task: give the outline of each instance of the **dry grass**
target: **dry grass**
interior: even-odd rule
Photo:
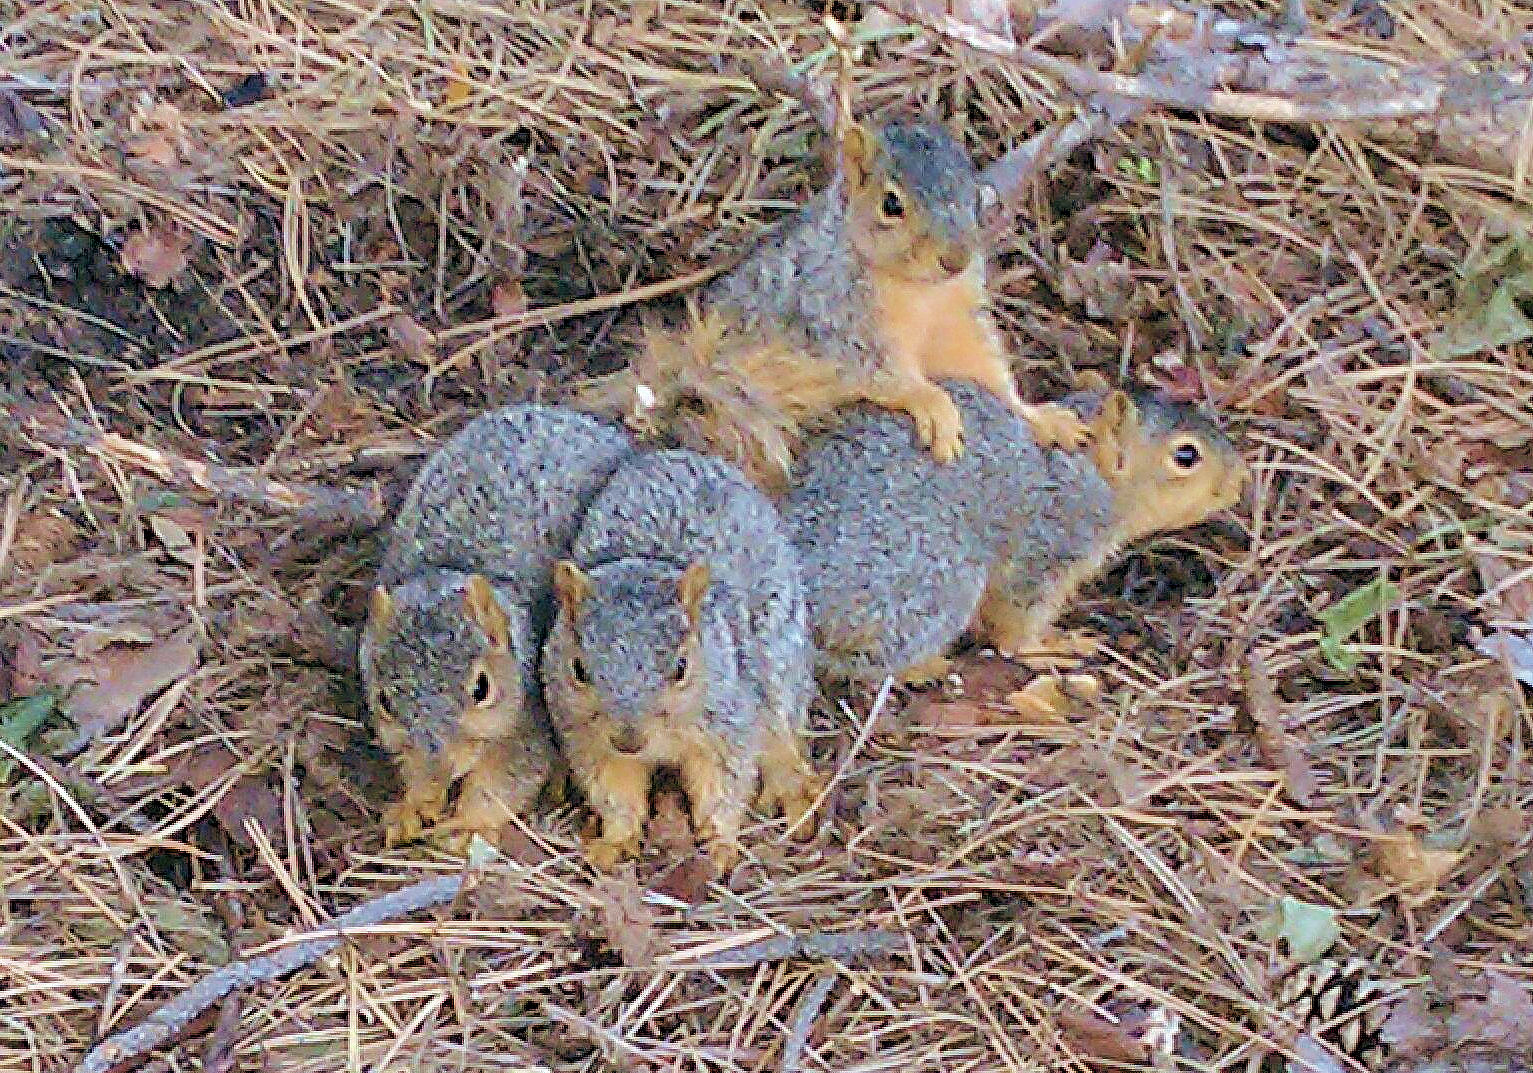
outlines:
[[[1428,351],[1461,267],[1529,214],[1528,185],[1348,134],[1156,113],[1058,168],[1033,194],[997,254],[994,286],[1031,395],[1059,391],[1070,369],[1147,370],[1220,399],[1260,476],[1253,506],[1234,522],[1159,541],[1112,573],[1072,618],[1109,636],[1104,697],[1057,726],[990,725],[988,704],[1024,674],[972,656],[965,698],[854,697],[816,714],[816,761],[839,775],[811,842],[791,845],[763,825],[731,885],[701,888],[671,829],[636,875],[601,882],[582,865],[569,812],[536,821],[452,916],[373,928],[312,969],[246,994],[235,1019],[156,1058],[156,1068],[488,1068],[775,1069],[794,1021],[815,1021],[802,1069],[1071,1069],[1134,1052],[1092,1016],[1177,1019],[1179,1062],[1200,1069],[1242,1069],[1253,1040],[1285,1036],[1270,1020],[1283,953],[1251,926],[1280,895],[1338,910],[1343,943],[1386,981],[1421,984],[1462,1014],[1489,966],[1529,980],[1533,712],[1503,663],[1475,655],[1476,632],[1533,618],[1533,366],[1526,343],[1445,361]],[[0,343],[14,405],[5,429],[0,604],[9,695],[26,696],[82,670],[113,673],[84,746],[56,715],[14,752],[0,805],[0,1068],[61,1070],[235,953],[254,954],[375,894],[456,864],[420,848],[383,852],[377,813],[390,788],[351,681],[293,643],[307,601],[356,623],[376,557],[375,535],[205,494],[179,470],[60,431],[63,415],[141,446],[282,483],[399,492],[422,453],[484,407],[559,390],[620,360],[642,306],[661,305],[818,182],[812,122],[800,106],[756,94],[734,61],[777,46],[825,65],[827,39],[810,7],[724,3],[233,0],[0,3],[0,118],[34,108],[48,134],[1,141]],[[1046,83],[918,34],[894,33],[856,74],[858,108],[929,107],[954,117],[983,161],[1069,110]],[[1388,40],[1338,15],[1342,42],[1427,62],[1529,27],[1514,4],[1440,0],[1400,11]],[[897,953],[700,967],[695,951],[857,927],[898,932]],[[1342,673],[1318,649],[1323,608],[1383,578],[1400,592],[1360,633],[1357,668]],[[120,643],[166,638],[189,623],[201,639],[201,663]],[[1464,849],[1445,873],[1413,850],[1415,831]],[[221,97],[258,72],[272,79],[265,99],[226,109]],[[126,242],[128,256],[173,278],[158,290],[121,275]],[[1086,264],[1098,237],[1118,272]],[[1184,350],[1191,372],[1151,362]],[[1316,23],[1346,6],[1310,3]]]

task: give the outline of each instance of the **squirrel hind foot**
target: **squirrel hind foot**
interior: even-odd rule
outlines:
[[[951,671],[953,664],[952,660],[939,655],[926,658],[906,667],[895,676],[900,684],[914,688],[927,687],[943,683]]]

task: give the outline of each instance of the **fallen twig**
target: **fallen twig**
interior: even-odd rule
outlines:
[[[880,6],[916,25],[1053,78],[1081,97],[1109,94],[1150,104],[1267,122],[1324,124],[1433,119],[1426,127],[1464,136],[1463,116],[1493,115],[1496,128],[1485,135],[1495,141],[1520,130],[1533,108],[1533,75],[1522,67],[1487,73],[1442,64],[1399,66],[1349,53],[1320,41],[1261,24],[1228,18],[1211,9],[1147,0],[1134,4],[1128,17],[1118,18],[1115,4],[1077,13],[1067,32],[1051,33],[1051,23],[1017,30],[1030,33],[1029,41],[1052,44],[1054,52],[1022,44],[1010,33],[967,24],[936,0],[882,0]],[[1135,73],[1099,70],[1088,60],[1116,42],[1143,56],[1143,69]]]
[[[859,931],[779,936],[735,949],[693,958],[682,952],[660,959],[675,967],[744,967],[766,962],[808,956],[839,960],[894,951],[904,944],[903,934],[884,930]]]
[[[188,484],[222,499],[241,501],[281,510],[309,522],[338,522],[355,529],[370,529],[379,526],[385,518],[385,504],[377,485],[354,491],[306,482],[278,482],[258,473],[187,459],[135,442],[115,433],[102,433],[76,420],[18,413],[13,409],[9,417],[33,440],[54,449],[80,448],[100,459],[149,472],[166,483]]]
[[[272,954],[234,962],[201,979],[135,1027],[122,1031],[97,1044],[76,1066],[74,1073],[103,1073],[144,1054],[176,1037],[213,1005],[232,992],[276,979],[312,964],[339,946],[346,932],[403,917],[427,908],[452,902],[464,887],[463,873],[425,880],[370,900],[336,918],[330,927],[305,934],[299,941]]]
[[[778,1068],[780,1073],[796,1073],[800,1069],[802,1057],[814,1025],[835,983],[836,975],[832,972],[824,972],[805,992],[795,1009]]]

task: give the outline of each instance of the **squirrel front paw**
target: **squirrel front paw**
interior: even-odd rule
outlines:
[[[918,436],[923,445],[929,447],[937,462],[953,462],[963,454],[963,416],[948,393],[938,385],[924,383],[912,388],[902,403],[902,407],[914,420]]]
[[[582,840],[585,854],[591,865],[599,871],[608,872],[612,870],[622,861],[638,857],[641,849],[641,839],[639,831],[635,830],[630,833],[620,835],[614,839],[605,832],[598,837],[584,836]]]
[[[446,807],[446,797],[445,788],[439,795],[432,786],[423,793],[407,791],[404,797],[386,808],[383,815],[385,847],[389,848],[419,839],[426,828],[440,819]]]
[[[915,688],[926,687],[944,682],[952,668],[952,660],[941,656],[934,656],[919,661],[906,668],[897,675],[898,681],[903,685]]]
[[[1090,440],[1091,427],[1069,408],[1056,403],[1023,404],[1019,414],[1028,424],[1039,447],[1046,450],[1053,447],[1060,447],[1074,452]]]

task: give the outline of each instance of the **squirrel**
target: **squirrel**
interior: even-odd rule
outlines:
[[[809,810],[821,786],[799,740],[815,690],[811,644],[796,556],[774,505],[730,463],[687,450],[673,449],[641,454],[624,463],[587,508],[569,558],[556,565],[553,582],[559,608],[541,657],[544,692],[573,777],[601,821],[601,835],[586,842],[590,862],[604,870],[637,853],[648,814],[651,777],[660,765],[675,765],[691,806],[696,831],[721,873],[738,859],[736,840],[752,793],[763,812],[781,811],[793,827]]]
[[[841,138],[840,167],[833,181],[783,224],[764,232],[738,265],[705,287],[686,327],[673,332],[651,328],[627,369],[587,385],[576,404],[622,417],[643,435],[729,458],[770,494],[782,492],[801,440],[847,403],[867,402],[908,415],[922,444],[940,461],[951,462],[963,453],[963,417],[938,379],[964,380],[984,387],[1027,421],[1039,442],[1079,448],[1086,428],[1066,407],[1022,402],[988,304],[982,218],[986,197],[993,197],[963,147],[938,123],[900,120],[876,126],[851,123]]]
[[[460,776],[464,781],[447,824],[450,844],[462,847],[474,833],[490,834],[527,809],[544,789],[556,794],[563,773],[539,687],[536,662],[553,613],[552,578],[554,563],[568,554],[583,508],[635,447],[628,433],[585,413],[526,403],[490,412],[472,421],[436,451],[415,477],[389,534],[357,650],[362,682],[382,746],[398,761],[404,792],[385,814],[385,844],[411,840],[448,812],[449,789]]]
[[[948,670],[947,650],[968,628],[1004,655],[1070,650],[1069,640],[1052,632],[1053,621],[1071,597],[1131,540],[1197,523],[1238,503],[1250,475],[1234,444],[1197,410],[1144,392],[1111,389],[1097,376],[1060,401],[1089,425],[1091,442],[1084,452],[1044,449],[1028,432],[1027,424],[994,396],[969,384],[947,383],[969,430],[968,449],[958,462],[944,467],[924,456],[906,425],[868,408],[806,450],[798,479],[780,506],[800,557],[820,673],[849,682],[877,683],[887,674],[913,686],[941,679]]]

